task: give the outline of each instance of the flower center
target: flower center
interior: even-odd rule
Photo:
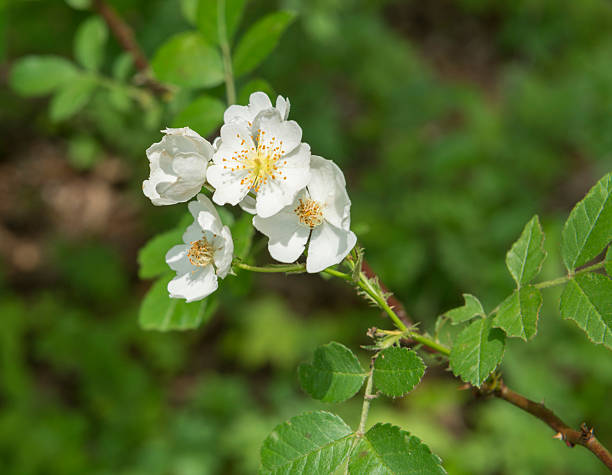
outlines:
[[[204,267],[208,265],[213,262],[214,258],[214,253],[215,249],[208,241],[205,236],[200,239],[200,240],[191,242],[191,247],[188,253],[188,258],[191,264],[195,266]]]
[[[299,199],[299,204],[294,210],[299,219],[300,223],[308,227],[313,228],[321,224],[324,220],[321,206],[319,202],[311,199]]]
[[[283,149],[283,141],[277,141],[276,136],[269,139],[265,139],[265,131],[260,130],[257,131],[256,144],[258,145],[248,148],[244,139],[242,139],[242,149],[234,153],[230,161],[230,171],[242,171],[246,172],[240,182],[241,185],[248,184],[251,189],[258,193],[261,186],[271,181],[278,179],[287,180],[280,168],[286,164],[286,161],[279,161],[285,152]],[[238,134],[236,138],[241,138]]]

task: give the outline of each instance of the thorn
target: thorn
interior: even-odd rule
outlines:
[[[471,385],[468,383],[464,383],[458,387],[458,390],[466,390],[471,388]]]
[[[566,439],[565,438],[564,436],[561,432],[557,432],[553,437],[553,439],[562,440]]]

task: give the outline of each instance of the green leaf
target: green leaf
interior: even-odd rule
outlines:
[[[233,59],[234,73],[236,77],[243,75],[251,71],[256,67],[271,53],[278,43],[283,32],[293,21],[296,15],[288,11],[280,11],[267,15],[250,28],[241,39],[236,48]]]
[[[588,336],[590,340],[597,344],[603,344],[612,350],[612,280],[602,274],[586,273],[577,275],[568,282],[561,297],[560,310],[563,318],[574,320],[578,325]]]
[[[537,332],[537,324],[539,313],[542,303],[542,297],[540,291],[532,286],[525,286],[517,290],[502,303],[494,319],[494,326],[503,329],[508,337],[519,337],[526,341],[534,337]]]
[[[196,14],[198,6],[198,0],[180,0],[180,6],[183,16],[190,24],[195,25],[196,23]]]
[[[296,416],[288,421],[277,426],[265,440],[261,449],[261,465],[260,474],[330,474],[345,461],[351,449],[354,435],[351,429],[342,419],[335,415],[324,411],[317,411]]]
[[[319,347],[315,350],[313,364],[301,364],[298,369],[298,374],[301,386],[312,398],[327,402],[342,402],[354,396],[360,389],[366,376],[356,356],[347,348],[339,343],[333,342]]]
[[[210,42],[214,44],[219,43],[219,13],[224,14],[219,11],[218,7],[221,2],[220,0],[199,0],[196,11],[195,21],[201,34]],[[225,10],[225,19],[227,38],[230,43],[243,15],[246,0],[224,0]]]
[[[174,245],[182,243],[181,239],[184,229],[177,228],[163,233],[156,236],[147,242],[140,250],[138,254],[139,271],[138,274],[141,279],[149,279],[164,274],[170,270],[165,260],[165,255]]]
[[[526,224],[519,238],[511,247],[506,256],[506,264],[508,269],[519,288],[523,285],[528,284],[540,271],[543,263],[546,257],[546,252],[543,247],[544,235],[537,214]]]
[[[583,265],[598,255],[612,239],[612,173],[608,173],[589,191],[585,198],[575,206],[564,226],[562,234],[562,244],[561,249],[564,262],[568,270],[571,271]]]
[[[89,101],[93,93],[97,86],[97,82],[94,77],[86,76],[80,76],[60,88],[53,97],[50,104],[50,116],[53,121],[60,121],[68,119],[82,109]]]
[[[458,335],[452,347],[449,360],[450,366],[454,374],[464,381],[476,386],[480,385],[502,360],[505,344],[505,334],[499,329],[491,327],[493,319],[487,318],[474,321]]]
[[[234,256],[244,260],[247,257],[251,248],[252,240],[255,230],[255,229],[252,223],[252,217],[249,213],[244,213],[235,221],[231,227],[232,236],[234,244]]]
[[[461,307],[456,308],[448,311],[444,314],[455,324],[457,324],[471,319],[476,316],[481,316],[485,318],[486,314],[479,300],[474,296],[470,294],[463,294],[465,304]]]
[[[63,58],[55,56],[28,56],[17,61],[11,71],[9,82],[12,88],[18,93],[25,96],[34,96],[47,94],[55,90],[61,86],[71,81],[78,75],[78,71],[71,62]]]
[[[413,389],[420,381],[423,376],[425,370],[425,366],[421,358],[413,351],[406,348],[396,347],[389,347],[381,352],[374,362],[373,383],[383,393],[388,396],[396,397],[404,395]]]
[[[396,426],[378,423],[366,432],[354,449],[349,462],[349,473],[356,475],[423,475],[446,474],[445,469],[441,465],[441,461],[421,440]]]
[[[222,124],[225,105],[219,99],[206,95],[201,95],[177,115],[173,122],[173,127],[181,127],[188,126],[203,136],[206,137],[214,131]]]
[[[104,59],[104,49],[108,35],[108,29],[103,19],[97,16],[92,16],[83,22],[76,31],[74,43],[74,53],[77,60],[84,68],[90,71],[98,71]]]
[[[612,247],[609,247],[605,257],[604,263],[604,267],[608,276],[612,277]]]
[[[116,59],[113,64],[112,69],[113,77],[119,81],[126,81],[129,75],[132,70],[133,64],[133,60],[131,55],[127,53],[121,53]]]
[[[217,49],[208,43],[197,32],[186,32],[175,35],[171,38],[158,49],[152,62],[152,68],[159,80],[180,86],[191,88],[206,87],[213,87],[223,82],[224,76],[222,60]]]
[[[141,304],[139,316],[139,323],[143,329],[163,331],[195,329],[210,318],[216,309],[217,305],[216,297],[212,295],[201,301],[187,303],[182,299],[174,299],[169,297],[167,286],[170,280],[175,277],[175,273],[169,273],[156,281],[145,296]]]
[[[253,79],[241,87],[238,97],[237,104],[248,104],[250,95],[254,92],[260,91],[265,93],[271,98],[275,97],[276,95],[271,85],[266,81],[262,79]]]

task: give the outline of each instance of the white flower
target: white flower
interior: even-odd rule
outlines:
[[[309,178],[310,148],[306,143],[301,143],[302,131],[297,122],[285,120],[283,114],[276,108],[261,108],[272,104],[263,93],[256,93],[251,96],[252,103],[248,106],[237,106],[228,117],[233,119],[221,127],[221,139],[213,156],[213,163],[208,167],[207,180],[216,189],[212,200],[219,205],[229,203],[236,206],[250,191],[256,195],[255,209],[259,216],[268,217],[278,212],[282,208],[292,203],[297,193],[307,185]],[[285,106],[284,111],[288,111],[288,102],[282,102]],[[260,105],[259,98],[266,104]]]
[[[186,230],[183,236],[184,244],[174,246],[166,253],[166,261],[172,270],[177,272],[177,276],[168,283],[168,289],[171,298],[184,298],[188,302],[200,300],[206,297],[216,290],[218,286],[217,277],[225,278],[231,268],[234,246],[229,228],[223,225],[217,212],[211,201],[204,194],[198,194],[196,200],[189,203],[188,207],[195,220]]]
[[[267,95],[262,92],[254,92],[249,96],[249,106],[232,105],[225,110],[224,117],[224,123],[229,123],[235,121],[245,121],[250,127],[253,123],[255,118],[260,112],[273,109],[272,103]],[[290,104],[289,100],[278,95],[275,108],[280,113],[282,120],[287,120],[290,108]]]
[[[162,131],[166,134],[160,142],[154,144],[147,149],[146,153],[150,163],[150,177],[142,184],[144,195],[151,199],[154,205],[169,205],[187,201],[196,195],[205,183],[208,164],[213,154],[213,149],[210,143],[188,127],[182,128],[168,128]]]
[[[257,229],[269,238],[268,247],[271,256],[278,261],[286,263],[294,262],[303,252],[310,236],[306,266],[307,272],[312,273],[320,272],[330,266],[340,263],[356,244],[356,236],[350,229],[350,200],[346,191],[346,182],[340,169],[332,161],[313,155],[311,161],[311,178],[306,189],[302,191],[291,205],[284,208],[276,215],[266,218],[259,216],[253,217],[253,224]]]

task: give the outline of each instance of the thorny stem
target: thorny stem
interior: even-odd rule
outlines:
[[[509,389],[500,379],[494,384],[489,386],[485,383],[478,391],[483,394],[489,394],[504,400],[541,420],[557,432],[554,437],[565,441],[568,446],[581,445],[588,449],[612,471],[612,455],[607,449],[593,434],[593,428],[589,429],[584,423],[578,431],[573,429],[562,421],[558,416],[544,405],[533,401]],[[450,349],[434,340],[407,327],[389,304],[385,296],[372,287],[371,281],[376,275],[366,276],[361,271],[359,281],[355,284],[370,296],[380,308],[386,312],[399,330],[399,333],[446,356],[450,355]],[[305,272],[305,264],[292,264],[284,266],[270,266],[262,267],[252,266],[236,261],[233,266],[256,272]],[[372,393],[372,366],[367,380],[360,422],[357,435],[363,435],[371,401],[375,397]],[[575,275],[600,269],[604,264],[600,262],[568,276],[536,284],[536,288],[544,288],[565,283]],[[353,276],[333,269],[325,269],[324,273],[351,282]],[[382,331],[383,333],[394,334],[398,331]]]
[[[494,385],[489,386],[483,385],[479,392],[485,395],[492,395],[498,398],[502,399],[531,414],[545,423],[556,432],[554,438],[559,439],[564,441],[568,447],[572,447],[576,445],[582,445],[592,452],[597,457],[612,471],[612,455],[593,434],[593,428],[589,429],[585,424],[582,424],[579,431],[575,430],[562,421],[559,417],[543,404],[531,400],[511,390],[500,380]]]
[[[217,10],[217,22],[219,43],[222,51],[223,59],[225,81],[228,106],[232,105],[236,103],[236,93],[233,75],[231,55],[230,47],[227,35],[226,22],[226,15],[225,0],[219,0]]]

